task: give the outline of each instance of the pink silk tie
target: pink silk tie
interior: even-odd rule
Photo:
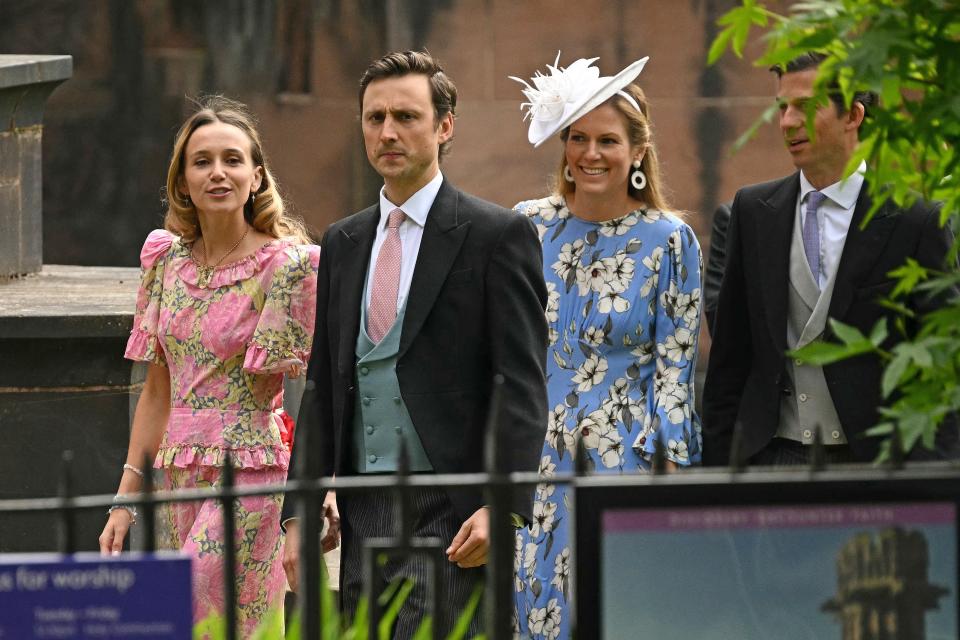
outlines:
[[[367,325],[368,335],[377,344],[390,329],[396,319],[398,294],[402,260],[402,246],[398,229],[406,217],[402,210],[394,209],[389,214],[385,239],[379,250],[375,269]]]

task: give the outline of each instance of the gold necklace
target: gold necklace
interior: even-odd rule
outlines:
[[[245,231],[237,242],[233,246],[230,250],[229,250],[214,264],[212,266],[205,264],[205,261],[196,261],[201,264],[201,266],[212,269],[216,269],[227,257],[235,251],[247,236],[251,226],[246,225]],[[194,257],[196,260],[196,249],[194,249]],[[202,236],[199,240],[203,241]]]

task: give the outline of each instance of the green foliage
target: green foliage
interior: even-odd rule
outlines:
[[[881,95],[881,106],[873,108],[861,131],[861,145],[848,166],[850,172],[864,159],[868,165],[867,179],[877,208],[888,198],[905,207],[920,198],[941,203],[940,224],[952,221],[955,230],[960,204],[960,159],[956,151],[960,142],[960,9],[955,0],[811,0],[791,4],[789,15],[776,14],[758,0],[742,0],[741,5],[728,12],[717,23],[722,27],[707,56],[711,65],[728,51],[741,58],[747,41],[759,31],[766,48],[755,64],[762,67],[782,64],[811,49],[831,55],[818,73],[818,97],[825,95],[828,80],[835,79],[848,102],[856,91],[871,90]],[[881,409],[882,421],[869,435],[888,436],[898,426],[906,449],[918,442],[931,447],[942,417],[960,408],[960,302],[954,293],[960,280],[956,264],[957,244],[945,272],[934,274],[912,260],[889,275],[898,283],[884,305],[899,315],[892,327],[875,327],[870,337],[837,322],[830,325],[838,342],[810,344],[795,355],[819,365],[872,352],[886,364],[881,391],[889,405]],[[920,293],[947,293],[949,305],[925,318],[913,319],[902,297]],[[884,348],[888,331],[896,333],[896,346]],[[919,320],[920,331],[906,331]]]
[[[324,640],[368,640],[367,612],[369,603],[364,599],[360,600],[353,621],[343,620],[335,605],[333,592],[328,588],[324,577],[320,594],[323,625],[320,636]],[[414,585],[412,580],[407,579],[390,584],[377,600],[383,613],[377,629],[378,640],[389,640],[393,624]],[[300,640],[302,636],[300,611],[294,613],[284,635],[283,630],[284,611],[282,607],[277,607],[269,612],[252,636],[250,640],[275,640],[282,637],[288,640]],[[462,640],[466,638],[470,623],[479,606],[484,589],[480,584],[475,590],[446,640]],[[193,635],[194,640],[222,640],[227,636],[224,615],[212,614],[194,626]],[[430,640],[433,620],[427,615],[416,632],[412,640]],[[485,640],[485,635],[474,636],[473,640]]]

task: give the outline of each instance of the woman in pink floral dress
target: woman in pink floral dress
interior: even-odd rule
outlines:
[[[150,364],[137,407],[118,495],[140,491],[145,455],[163,472],[165,488],[219,487],[228,452],[238,485],[284,482],[290,455],[282,441],[285,427],[276,412],[281,406],[284,375],[298,376],[308,362],[314,323],[319,247],[308,244],[302,224],[285,214],[283,204],[264,157],[258,133],[244,106],[220,97],[208,99],[178,132],[167,177],[168,208],[164,229],[149,233],[141,253],[142,275],[134,322],[125,357]],[[266,612],[283,598],[285,579],[281,564],[280,495],[241,498],[236,501],[236,529],[238,618],[244,635],[249,635]],[[169,510],[169,546],[191,553],[193,561],[194,615],[196,620],[224,611],[223,524],[219,502],[211,500],[174,504]],[[100,539],[101,552],[117,554],[136,515],[132,509],[113,507]]]

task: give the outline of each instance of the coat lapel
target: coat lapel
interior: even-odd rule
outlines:
[[[790,247],[799,188],[799,172],[786,178],[768,199],[760,201],[760,209],[756,218],[759,258],[762,271],[759,275],[761,295],[764,301],[764,309],[773,343],[781,352],[786,350],[787,332],[786,319],[789,276]]]
[[[338,356],[338,369],[343,374],[351,372],[354,367],[356,342],[360,327],[362,296],[372,247],[376,233],[376,227],[379,220],[379,204],[358,213],[339,230],[344,249],[337,275],[340,281],[339,319],[340,323],[340,352]]]
[[[470,225],[469,221],[461,220],[459,213],[459,193],[445,178],[427,217],[406,307],[399,348],[398,358],[402,357],[419,332],[434,304],[466,236]]]
[[[881,255],[883,248],[888,241],[896,223],[895,206],[890,201],[883,203],[864,229],[861,225],[872,204],[872,200],[868,193],[868,186],[865,182],[862,187],[846,237],[837,273],[835,286],[828,314],[832,318],[842,319],[849,307],[859,284],[863,281]]]

